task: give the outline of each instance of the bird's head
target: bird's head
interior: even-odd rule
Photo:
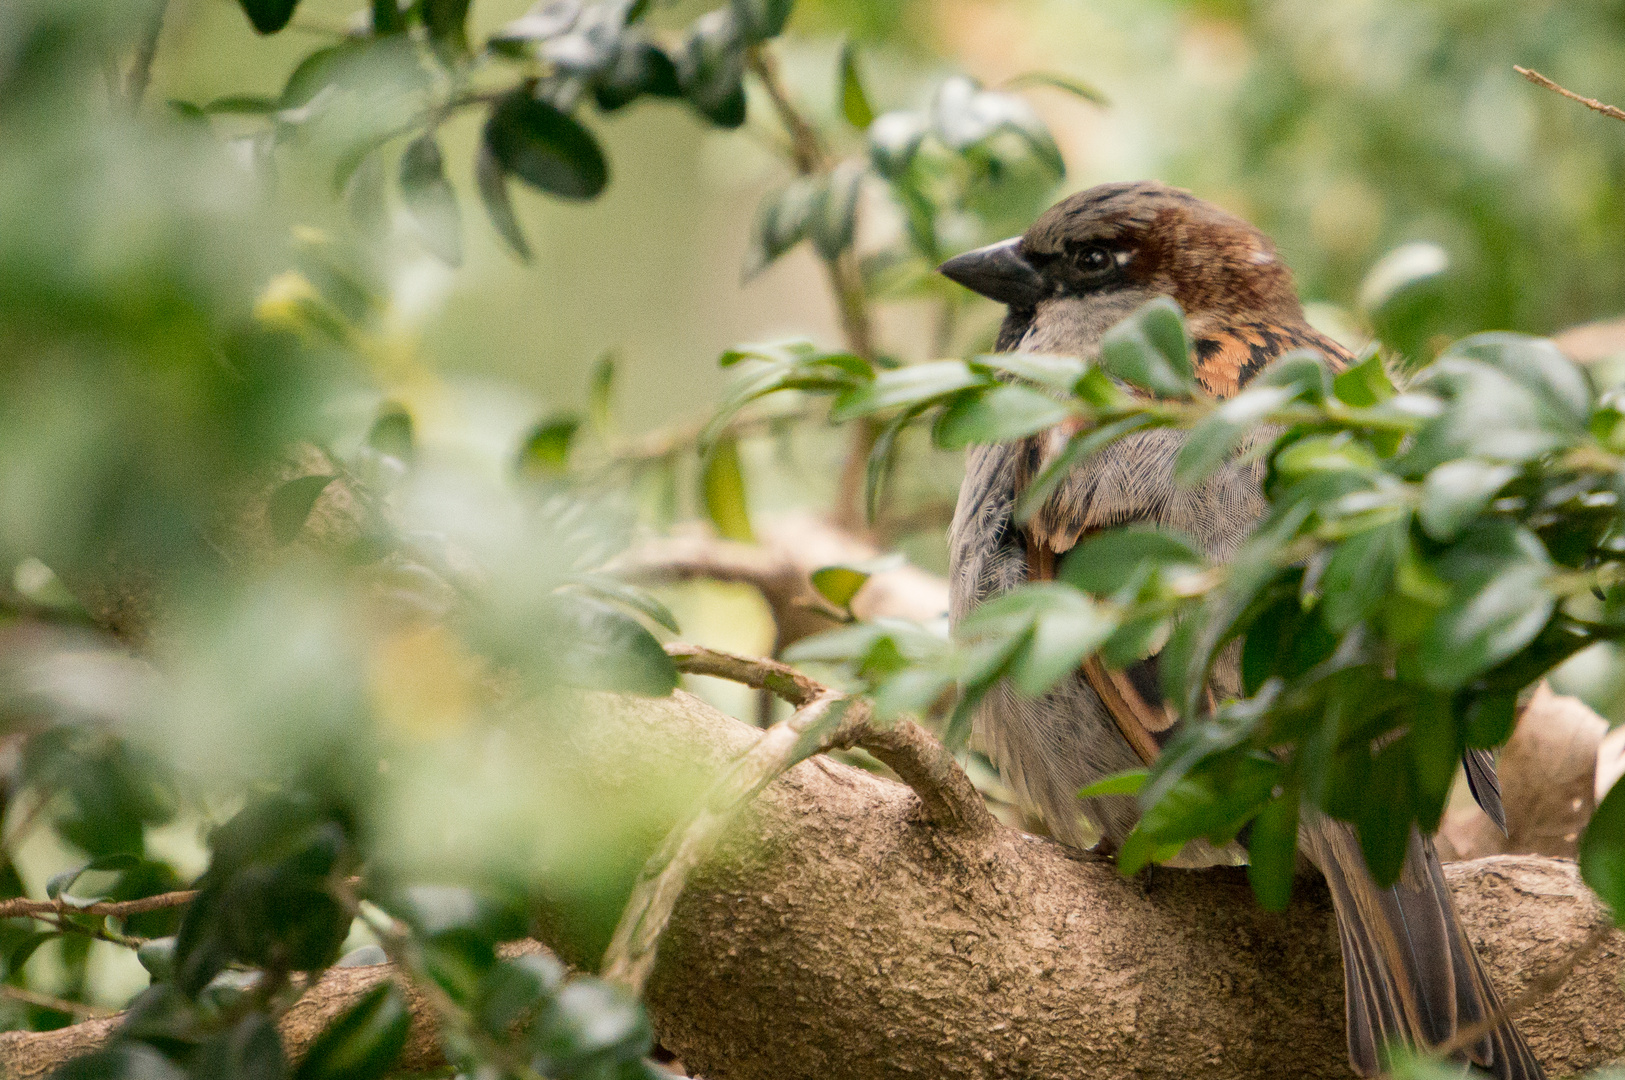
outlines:
[[[1291,275],[1278,258],[1273,243],[1254,226],[1182,190],[1154,182],[1109,183],[1072,195],[1046,211],[1024,235],[955,257],[940,266],[941,273],[975,291],[1006,304],[1009,310],[999,337],[998,349],[1088,356],[1097,347],[1102,332],[1155,296],[1170,296],[1181,305],[1195,337],[1252,321],[1278,326],[1302,325],[1303,314]]]

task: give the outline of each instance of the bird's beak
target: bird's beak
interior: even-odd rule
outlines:
[[[1020,252],[1020,236],[955,256],[940,265],[938,271],[958,283],[982,295],[1014,307],[1034,307],[1044,294],[1046,285],[1038,271]]]

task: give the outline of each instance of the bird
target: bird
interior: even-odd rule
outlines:
[[[1274,359],[1295,349],[1317,349],[1335,369],[1352,363],[1350,352],[1308,324],[1292,275],[1270,239],[1254,225],[1184,190],[1153,181],[1102,184],[1071,195],[1045,211],[1023,235],[957,256],[938,267],[943,276],[1007,306],[995,350],[1094,358],[1105,331],[1154,298],[1171,297],[1184,312],[1197,383],[1214,398],[1232,397]],[[1037,510],[1019,522],[1014,509],[1024,490],[1063,447],[1070,432],[1061,427],[1017,442],[972,446],[949,534],[951,620],[956,626],[980,604],[1030,581],[1052,579],[1057,558],[1095,532],[1131,523],[1149,523],[1188,536],[1216,563],[1231,557],[1266,511],[1259,455],[1238,454],[1211,478],[1190,488],[1174,483],[1173,463],[1185,436],[1171,428],[1137,431],[1074,467]],[[1455,912],[1431,838],[1413,829],[1400,879],[1387,889],[1375,883],[1348,824],[1307,811],[1300,823],[1300,848],[1328,879],[1342,948],[1349,1062],[1358,1076],[1380,1075],[1389,1044],[1434,1048],[1500,1014],[1499,999]],[[1079,789],[1107,775],[1151,764],[1179,724],[1162,700],[1154,655],[1118,672],[1090,658],[1048,693],[1034,699],[1002,683],[981,700],[973,719],[973,736],[1019,799],[1061,843],[1084,848],[1098,834],[1111,849],[1132,830],[1139,810],[1130,796],[1078,799]],[[1540,1080],[1543,1070],[1514,1024],[1504,1018],[1460,1054],[1500,1080]],[[1470,750],[1465,763],[1473,795],[1505,827],[1492,757]],[[1207,687],[1210,701],[1242,696],[1237,645],[1216,662]],[[1223,857],[1197,840],[1185,853],[1211,863]]]

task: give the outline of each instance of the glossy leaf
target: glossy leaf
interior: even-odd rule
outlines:
[[[602,354],[594,364],[589,380],[587,416],[594,431],[601,437],[609,435],[612,428],[612,414],[618,354],[612,349]]]
[[[736,439],[727,435],[713,444],[704,462],[702,473],[702,500],[708,517],[722,538],[746,542],[755,542],[748,511],[746,487]]]
[[[1289,902],[1296,868],[1297,839],[1299,820],[1298,803],[1295,795],[1290,792],[1272,799],[1253,820],[1248,838],[1248,879],[1261,906],[1272,911],[1283,911]]]
[[[1176,398],[1189,397],[1197,387],[1181,312],[1176,302],[1166,297],[1157,297],[1107,331],[1101,340],[1101,367],[1111,375],[1163,397]]]
[[[879,373],[874,380],[840,395],[831,410],[832,421],[839,422],[900,407],[912,407],[946,398],[962,390],[991,384],[991,379],[973,370],[962,361],[946,360],[911,365]]]
[[[780,191],[764,198],[758,209],[750,253],[744,275],[747,280],[760,272],[806,237],[813,222],[821,213],[828,194],[825,177],[802,177],[793,181]]]
[[[816,202],[810,221],[810,235],[820,255],[827,260],[833,260],[850,246],[854,236],[858,204],[864,172],[862,165],[855,161],[845,161],[836,166],[824,181],[822,198]]]
[[[845,608],[868,581],[870,576],[868,572],[851,567],[838,565],[824,567],[814,571],[810,576],[813,587],[828,601],[838,607]]]
[[[1496,494],[1520,473],[1516,467],[1464,459],[1445,463],[1430,471],[1424,481],[1418,512],[1418,519],[1424,531],[1435,540],[1446,541],[1453,539],[1472,519],[1482,512]]]
[[[525,438],[520,450],[517,465],[522,476],[560,476],[567,470],[574,439],[581,425],[581,419],[571,413],[546,419],[538,423]]]
[[[1443,690],[1454,689],[1516,652],[1540,632],[1556,603],[1544,583],[1553,566],[1538,538],[1521,526],[1502,520],[1487,520],[1471,526],[1456,544],[1433,563],[1438,575],[1449,584],[1449,600],[1417,643],[1415,662],[1428,686]]]
[[[414,426],[411,415],[403,406],[392,402],[384,405],[369,431],[367,442],[374,450],[403,462],[410,462],[415,454]]]
[[[425,246],[435,257],[450,266],[460,266],[463,258],[461,220],[456,195],[445,175],[441,151],[432,133],[425,133],[408,145],[401,159],[399,182],[403,202],[415,221]]]
[[[1582,878],[1610,908],[1616,924],[1625,925],[1625,783],[1615,783],[1594,812],[1579,842],[1578,854]]]
[[[567,685],[651,696],[665,696],[677,687],[677,670],[659,642],[637,619],[595,597],[559,592],[547,613],[548,640],[557,642],[555,653],[546,659],[549,677]]]
[[[1260,422],[1272,412],[1289,403],[1298,394],[1293,387],[1254,385],[1225,402],[1199,422],[1186,438],[1175,459],[1174,474],[1176,483],[1190,488],[1207,479],[1225,463]]]
[[[968,445],[1011,441],[1045,430],[1068,418],[1072,414],[1066,405],[1043,393],[1018,384],[1003,384],[980,394],[964,395],[949,405],[933,428],[933,441],[943,449],[958,449]]]
[[[1334,391],[1337,398],[1346,404],[1358,407],[1372,406],[1392,398],[1397,392],[1385,369],[1380,352],[1374,350],[1358,363],[1337,375],[1334,381]]]
[[[1079,791],[1077,797],[1082,799],[1118,795],[1136,795],[1144,786],[1150,774],[1144,768],[1114,774],[1088,785]]]
[[[681,631],[670,609],[645,590],[613,577],[602,574],[583,574],[572,577],[572,584],[587,590],[602,598],[614,601],[628,607],[675,634]]]
[[[562,198],[582,200],[595,198],[608,183],[608,166],[595,137],[577,120],[523,88],[504,96],[493,109],[483,130],[483,144],[504,170],[539,190]]]
[[[530,262],[533,256],[513,209],[505,173],[502,166],[490,149],[483,144],[476,153],[476,180],[482,203],[492,225],[508,247],[522,262]]]
[[[320,496],[337,477],[333,475],[309,475],[296,478],[282,485],[272,492],[267,505],[268,520],[273,537],[278,544],[289,544],[298,536]]]
[[[442,58],[449,62],[468,54],[469,46],[466,24],[471,0],[418,0],[419,9],[431,43]]]
[[[928,130],[927,121],[916,112],[896,111],[881,115],[870,124],[867,132],[870,152],[870,159],[877,172],[889,179],[898,180],[906,173],[919,149]]]
[[[1096,87],[1072,76],[1046,71],[1031,71],[1016,75],[1003,83],[1004,89],[1016,89],[1035,86],[1058,89],[1079,98],[1104,107],[1110,104],[1108,97]]]
[[[551,1066],[546,1072],[575,1072],[578,1066],[593,1058],[603,1056],[611,1060],[634,1061],[648,1053],[653,1043],[652,1033],[641,1003],[618,985],[589,977],[580,977],[564,984],[530,1033],[531,1044]]]
[[[857,66],[857,51],[855,43],[848,39],[842,43],[839,59],[839,97],[842,115],[851,126],[860,130],[868,129],[876,118]]]
[[[249,18],[256,31],[262,34],[273,34],[284,28],[290,22],[299,0],[240,0],[241,5]]]
[[[1083,542],[1066,555],[1059,569],[1057,578],[1087,593],[1110,596],[1144,578],[1151,571],[1167,574],[1185,574],[1206,568],[1206,558],[1190,540],[1171,532],[1147,525],[1132,525],[1125,528],[1105,531]]]

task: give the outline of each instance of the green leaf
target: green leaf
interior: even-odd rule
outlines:
[[[373,32],[378,35],[403,32],[407,29],[407,11],[403,10],[398,0],[371,0],[371,19]]]
[[[819,216],[828,194],[824,177],[800,177],[790,182],[785,188],[764,198],[759,207],[754,226],[751,249],[744,274],[747,280],[755,276],[806,237],[814,219]]]
[[[610,349],[601,354],[595,363],[589,381],[587,417],[594,431],[601,437],[607,437],[612,431],[612,411],[616,369],[619,357],[616,350]]]
[[[610,604],[589,596],[563,592],[551,596],[545,624],[552,650],[546,661],[551,679],[576,687],[664,697],[677,687],[678,672],[661,644],[638,620]]]
[[[942,449],[958,449],[969,445],[1012,441],[1048,429],[1072,415],[1066,405],[1043,393],[1019,384],[1000,384],[982,393],[967,393],[951,403],[933,427],[933,441]]]
[[[963,390],[992,384],[992,380],[959,360],[944,360],[911,365],[878,373],[873,381],[853,388],[838,397],[831,410],[831,421],[839,422],[896,408],[909,408],[937,402]]]
[[[1285,794],[1271,799],[1253,820],[1248,839],[1248,879],[1261,906],[1270,911],[1283,911],[1289,902],[1295,873],[1299,814],[1298,799],[1290,789]]]
[[[1175,482],[1186,487],[1194,487],[1210,477],[1239,447],[1248,433],[1272,412],[1298,397],[1296,388],[1255,384],[1221,405],[1202,419],[1190,432],[1176,455],[1174,466]]]
[[[1109,597],[1144,580],[1147,573],[1155,571],[1164,575],[1180,575],[1205,569],[1208,560],[1189,539],[1146,524],[1104,531],[1080,544],[1064,557],[1057,578],[1087,593]]]
[[[1101,366],[1109,374],[1163,397],[1188,398],[1197,388],[1182,315],[1178,304],[1169,297],[1157,297],[1108,330],[1101,340]]]
[[[1380,351],[1372,350],[1362,361],[1337,375],[1333,383],[1335,396],[1345,404],[1356,407],[1369,407],[1387,400],[1395,395],[1396,391],[1383,363]]]
[[[392,401],[382,407],[368,434],[367,442],[374,450],[403,462],[410,462],[414,456],[414,427],[410,413],[402,406]]]
[[[141,861],[138,855],[126,852],[121,852],[97,857],[78,867],[53,875],[48,881],[46,887],[47,896],[52,899],[57,899],[70,890],[82,875],[89,872],[108,871],[124,871],[138,866]]]
[[[280,111],[284,106],[280,99],[259,95],[238,94],[219,97],[212,100],[202,107],[202,112],[211,115],[267,115]]]
[[[884,425],[877,436],[866,461],[865,506],[866,521],[872,523],[877,519],[884,487],[892,465],[897,440],[903,430],[923,412],[925,408],[912,408],[899,414]]]
[[[1403,245],[1382,257],[1371,269],[1360,286],[1359,307],[1372,321],[1381,321],[1389,309],[1401,295],[1437,278],[1449,269],[1449,256],[1437,243],[1415,242]]]
[[[418,6],[431,43],[443,60],[449,63],[469,54],[469,45],[466,26],[470,0],[418,0]]]
[[[1593,396],[1586,375],[1552,341],[1509,332],[1492,332],[1474,335],[1450,346],[1441,357],[1459,357],[1487,364],[1502,372],[1541,398],[1554,409],[1562,413],[1578,428],[1589,420],[1593,405]]]
[[[513,210],[505,172],[490,149],[482,144],[476,154],[476,177],[478,190],[488,218],[509,249],[523,262],[529,263],[533,256]]]
[[[680,627],[669,608],[645,590],[605,574],[580,574],[572,577],[572,583],[602,598],[614,601],[628,607],[673,633],[680,633]]]
[[[776,36],[782,32],[794,7],[794,0],[731,0],[731,6],[738,22],[751,42],[760,42]]]
[[[393,982],[385,981],[369,990],[346,1012],[327,1026],[311,1045],[295,1074],[295,1080],[376,1080],[389,1072],[404,1048],[410,1027],[411,1015],[403,994]]]
[[[867,132],[871,162],[880,175],[892,181],[899,180],[907,173],[929,128],[926,118],[918,113],[905,111],[894,111],[881,115],[870,124]]]
[[[629,104],[645,94],[663,98],[681,97],[682,93],[677,67],[672,59],[658,46],[630,32],[622,34],[615,62],[600,74],[593,86],[594,99],[601,110],[612,112]]]
[[[1086,786],[1077,793],[1078,798],[1083,799],[1107,796],[1128,795],[1137,795],[1146,783],[1149,773],[1147,769],[1134,769],[1111,775]]]
[[[517,465],[520,474],[527,477],[556,476],[566,472],[574,438],[581,425],[580,418],[572,414],[565,414],[543,420],[534,427],[523,442],[518,456]]]
[[[1354,534],[1338,544],[1332,553],[1320,582],[1322,616],[1331,632],[1341,634],[1372,615],[1388,593],[1406,544],[1407,522],[1402,520]]]
[[[835,166],[825,180],[823,198],[816,203],[815,212],[810,220],[810,235],[820,255],[827,260],[834,260],[851,245],[854,236],[858,201],[865,169],[859,161],[845,161]]]
[[[1555,606],[1555,598],[1545,587],[1545,580],[1552,570],[1552,563],[1541,541],[1524,526],[1494,518],[1473,523],[1459,540],[1432,563],[1436,572],[1449,586],[1449,600],[1418,640],[1413,659],[1427,685],[1440,690],[1454,690],[1519,650],[1540,632]]]
[[[1418,520],[1429,537],[1441,541],[1450,541],[1474,518],[1480,514],[1499,491],[1520,473],[1517,467],[1509,465],[1498,465],[1470,459],[1461,459],[1442,464],[1429,472],[1423,483],[1421,502],[1418,508]]]
[[[583,1066],[594,1058],[607,1057],[611,1060],[632,1061],[642,1058],[652,1047],[653,1037],[646,1014],[637,999],[619,985],[588,977],[577,977],[560,990],[530,1033],[531,1046],[555,1066],[547,1071],[575,1076],[586,1071]]]
[[[441,151],[432,133],[425,133],[410,144],[403,153],[400,165],[399,183],[403,201],[416,224],[425,247],[439,260],[454,268],[460,266],[463,258],[461,220],[456,195],[445,175]]]
[[[1625,783],[1615,783],[1598,806],[1580,839],[1578,855],[1582,878],[1610,908],[1616,924],[1625,926]]]
[[[1042,71],[1032,71],[1019,74],[1005,81],[1002,88],[1012,90],[1032,86],[1045,86],[1061,90],[1081,99],[1086,100],[1103,107],[1111,105],[1108,97],[1095,87],[1074,77],[1058,73]]]
[[[745,31],[738,13],[725,8],[712,11],[696,20],[685,42],[677,63],[678,78],[683,94],[694,108],[713,123],[726,128],[736,128],[744,123],[747,105],[743,85],[743,39]]]
[[[868,572],[851,567],[837,565],[822,567],[809,575],[813,587],[828,601],[838,607],[846,608],[872,575]]]
[[[289,544],[298,536],[320,496],[337,477],[333,475],[310,475],[299,477],[282,485],[271,494],[267,508],[268,518],[273,538],[279,544]]]
[[[1071,393],[1089,369],[1083,361],[1075,357],[1018,352],[982,355],[976,358],[976,365],[1008,373],[1028,382],[1063,393]]]
[[[162,938],[152,939],[142,943],[136,950],[137,960],[148,973],[153,984],[172,980],[175,970],[175,959],[176,937],[170,936]]]
[[[608,182],[608,165],[594,135],[578,121],[523,87],[504,96],[493,108],[483,129],[483,144],[506,172],[543,191],[565,199],[588,200],[600,194]]]
[[[875,116],[857,66],[856,45],[848,38],[842,42],[839,59],[839,96],[843,116],[852,127],[864,131],[873,123]]]
[[[1030,697],[1037,697],[1050,690],[1104,644],[1118,628],[1117,619],[1086,597],[1065,589],[1049,592],[1050,602],[1035,613],[1031,634],[1022,650],[1013,657],[1009,667],[1009,677],[1018,691]]]
[[[710,520],[722,538],[754,543],[754,535],[749,518],[746,488],[736,439],[730,435],[719,439],[713,444],[705,459],[702,474],[702,500]]]
[[[284,28],[290,22],[299,0],[240,0],[241,5],[256,30],[262,34],[273,34]]]

